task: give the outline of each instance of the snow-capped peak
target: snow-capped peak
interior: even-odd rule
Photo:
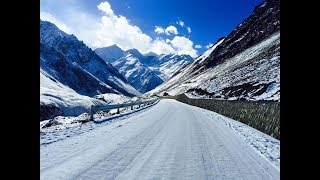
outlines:
[[[143,57],[143,55],[136,49],[130,49],[124,52],[127,54],[131,54],[136,57],[139,58]]]
[[[123,56],[124,55],[124,51],[115,44],[113,45],[108,47],[98,48],[94,50],[101,58],[110,63],[112,63]]]

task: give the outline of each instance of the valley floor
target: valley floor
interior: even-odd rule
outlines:
[[[239,122],[210,111],[184,104],[174,100],[164,99],[155,105],[117,121],[97,127],[91,130],[53,143],[40,145],[40,171],[41,179],[280,179],[280,141]]]

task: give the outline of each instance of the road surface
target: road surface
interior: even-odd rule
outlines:
[[[97,128],[85,133],[50,144],[41,146],[40,163],[41,163],[40,172],[41,179],[164,179],[280,179],[280,170],[241,139],[238,134],[232,131],[219,119],[215,119],[208,115],[205,110],[178,102],[178,101],[165,99],[147,110],[123,120],[116,126],[107,125]]]

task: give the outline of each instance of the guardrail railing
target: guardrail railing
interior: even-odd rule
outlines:
[[[131,110],[133,110],[133,106],[138,105],[140,109],[141,104],[143,104],[147,105],[152,104],[158,100],[159,99],[154,99],[152,100],[144,101],[140,101],[128,103],[122,104],[114,104],[102,106],[96,105],[92,105],[91,107],[90,116],[90,120],[93,120],[93,115],[97,112],[101,111],[105,111],[114,109],[118,109],[117,111],[118,115],[120,112],[120,108],[131,107]]]

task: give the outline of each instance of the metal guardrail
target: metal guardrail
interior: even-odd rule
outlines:
[[[115,104],[102,106],[96,105],[92,105],[91,108],[90,116],[90,120],[93,120],[93,116],[96,112],[110,110],[114,109],[118,109],[117,111],[118,115],[120,112],[120,108],[131,107],[131,110],[133,110],[133,106],[138,105],[140,109],[140,105],[142,104],[146,104],[147,105],[152,104],[158,100],[159,99],[155,99],[151,100],[145,101],[140,101],[128,103],[122,104]]]

